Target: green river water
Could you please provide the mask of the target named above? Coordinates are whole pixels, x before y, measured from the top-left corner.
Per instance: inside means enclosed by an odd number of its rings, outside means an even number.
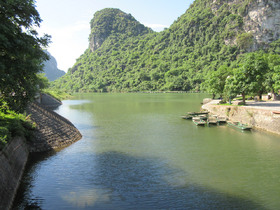
[[[197,127],[191,121],[180,119],[181,115],[189,111],[199,111],[204,94],[149,94],[84,94],[75,96],[72,100],[63,101],[63,105],[55,111],[68,119],[79,129],[83,136],[81,140],[68,147],[58,151],[40,155],[32,155],[14,204],[14,209],[168,209],[280,209],[280,137],[263,132],[254,131],[248,132],[243,132],[231,128],[226,125],[207,127]]]

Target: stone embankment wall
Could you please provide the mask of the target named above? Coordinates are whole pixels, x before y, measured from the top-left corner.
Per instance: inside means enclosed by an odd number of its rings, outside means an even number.
[[[229,120],[234,121],[238,121],[252,125],[254,129],[259,129],[274,133],[280,135],[280,114],[275,114],[273,111],[269,110],[259,109],[255,108],[251,108],[244,106],[232,106],[216,105],[209,103],[204,105],[203,104],[202,108],[207,110],[211,113],[217,115],[224,116],[228,117]]]
[[[41,95],[40,103],[44,105],[45,108],[55,108],[63,104],[62,103],[62,102],[54,98],[47,94],[43,93]]]
[[[15,137],[0,153],[0,210],[10,209],[16,193],[18,187],[27,161],[29,152],[28,151],[26,143],[24,138],[20,137]]]
[[[31,120],[35,122],[37,127],[35,133],[35,137],[33,141],[28,143],[29,148],[30,152],[42,152],[51,150],[65,147],[81,139],[82,136],[76,127],[68,120],[63,117],[52,111],[47,109],[42,105],[36,102],[30,104],[27,110],[27,114],[31,114]]]

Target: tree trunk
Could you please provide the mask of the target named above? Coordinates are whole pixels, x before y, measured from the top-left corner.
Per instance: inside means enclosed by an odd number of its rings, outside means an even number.
[[[272,100],[275,101],[276,101],[276,92],[275,94],[274,90],[272,90]]]
[[[260,91],[258,95],[259,97],[259,101],[263,100],[262,99],[262,95],[263,91]]]
[[[246,101],[245,100],[245,93],[243,91],[242,96],[242,101],[245,106]]]

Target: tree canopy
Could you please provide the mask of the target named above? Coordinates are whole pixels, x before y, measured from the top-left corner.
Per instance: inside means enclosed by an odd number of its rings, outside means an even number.
[[[247,53],[242,55],[234,62],[231,65],[228,69],[232,69],[231,71],[227,70],[220,69],[212,73],[205,82],[204,84],[208,89],[208,91],[215,94],[218,93],[225,96],[227,99],[231,97],[232,98],[238,94],[242,94],[243,103],[245,103],[245,95],[259,95],[260,99],[261,96],[265,91],[274,93],[280,89],[279,82],[280,59],[280,55],[276,54],[266,53],[263,51],[256,51],[258,52]]]
[[[50,37],[47,34],[40,38],[34,28],[39,27],[42,20],[41,19],[35,7],[33,0],[2,0],[0,3],[0,80],[0,99],[6,101],[11,109],[18,111],[23,111],[28,102],[33,98],[37,87],[37,78],[36,74],[42,69],[41,63],[47,59],[47,55],[43,52],[42,48],[47,46]]]

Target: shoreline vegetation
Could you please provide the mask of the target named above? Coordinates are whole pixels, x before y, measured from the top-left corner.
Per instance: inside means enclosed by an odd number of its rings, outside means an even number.
[[[4,110],[0,108],[0,151],[14,138],[18,136],[24,137],[27,139],[25,140],[30,140],[32,137],[32,133],[36,127],[36,123],[35,123],[30,120],[30,116],[28,116],[25,114],[20,114],[15,112],[11,110]]]
[[[63,100],[69,99],[73,97],[73,95],[67,92],[66,92],[59,90],[47,89],[43,89],[42,92],[43,93],[47,94],[51,96],[61,102]]]
[[[32,139],[34,139],[34,133],[35,131],[38,127],[37,123],[33,120],[31,119],[32,117],[32,113],[28,114],[26,110],[22,113],[18,113],[14,111],[9,108],[7,103],[3,103],[0,107],[0,151],[4,149],[14,137],[24,137],[28,142],[32,142]],[[45,90],[41,92],[44,93],[50,96],[50,98],[54,98],[54,102],[50,102],[55,104],[55,100],[61,101],[73,97],[71,94],[60,91],[49,90],[45,89]]]

